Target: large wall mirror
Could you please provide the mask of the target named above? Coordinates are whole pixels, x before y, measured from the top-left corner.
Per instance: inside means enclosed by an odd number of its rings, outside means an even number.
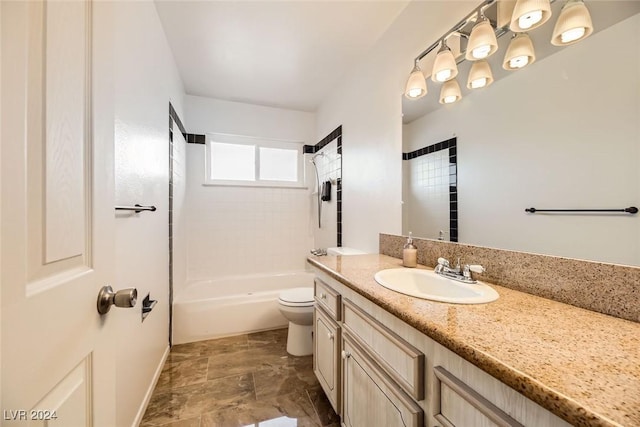
[[[428,77],[429,93],[419,100],[403,99],[403,152],[408,153],[443,141],[456,140],[456,238],[462,243],[628,265],[640,266],[640,214],[616,213],[527,213],[525,208],[552,209],[617,209],[640,205],[640,2],[588,1],[595,33],[581,42],[562,48],[550,45],[552,29],[564,1],[553,3],[553,16],[546,24],[530,32],[538,56],[534,63],[518,71],[503,71],[501,65],[511,33],[499,38],[499,51],[488,59],[496,79],[492,85],[472,92],[466,89],[466,78],[470,65],[465,61],[459,64],[459,80],[463,96],[457,103],[441,106],[437,99],[441,88]],[[415,205],[416,188],[408,161],[404,161],[403,233],[429,238],[450,240],[449,232],[451,203]]]

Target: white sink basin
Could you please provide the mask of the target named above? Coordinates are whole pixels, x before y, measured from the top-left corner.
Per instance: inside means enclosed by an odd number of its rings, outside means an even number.
[[[483,283],[467,284],[443,277],[429,270],[401,268],[382,270],[377,272],[374,277],[377,283],[394,291],[419,298],[442,302],[464,304],[475,304],[491,302],[499,298],[498,294],[494,289]]]

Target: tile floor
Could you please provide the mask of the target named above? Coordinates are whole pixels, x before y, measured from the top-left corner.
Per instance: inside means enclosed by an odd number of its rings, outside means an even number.
[[[172,348],[140,426],[187,427],[232,427],[249,426],[272,427],[335,427],[339,426],[339,419],[330,405],[313,372],[312,356],[296,357],[286,354],[286,328],[226,338],[178,345]]]

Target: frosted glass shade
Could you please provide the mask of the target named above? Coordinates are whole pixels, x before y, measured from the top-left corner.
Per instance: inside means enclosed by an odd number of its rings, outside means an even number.
[[[457,101],[461,98],[461,89],[456,79],[452,79],[445,82],[442,87],[441,90],[439,102],[442,104],[448,104],[453,103]]]
[[[488,20],[484,19],[476,24],[473,28],[470,35],[465,55],[466,60],[474,61],[486,58],[496,52],[498,48],[497,39],[493,28]]]
[[[427,94],[427,88],[425,76],[419,67],[416,63],[408,79],[405,90],[405,96],[410,99],[418,99],[422,97]]]
[[[552,16],[551,8],[549,0],[518,0],[514,8],[510,25],[511,32],[519,32],[530,31],[544,24]]]
[[[448,47],[444,46],[438,53],[435,59],[431,77],[434,82],[444,82],[452,79],[456,77],[458,73],[457,64],[452,52]]]
[[[520,33],[515,35],[511,40],[504,57],[503,66],[504,70],[515,70],[523,68],[528,65],[532,64],[535,60],[535,51],[530,37],[525,33]]]
[[[494,81],[491,69],[489,64],[486,60],[482,60],[473,63],[468,76],[467,88],[472,89],[476,89],[488,86]]]
[[[563,7],[554,28],[551,43],[556,46],[563,46],[575,43],[591,35],[593,31],[593,26],[590,14],[584,2],[580,0],[569,0]]]

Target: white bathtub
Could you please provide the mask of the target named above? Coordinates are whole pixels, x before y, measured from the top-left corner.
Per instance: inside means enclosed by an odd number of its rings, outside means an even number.
[[[313,273],[302,271],[267,275],[239,276],[188,283],[184,289],[177,289],[174,297],[173,310],[173,343],[178,344],[283,327],[287,326],[288,322],[280,313],[278,307],[278,297],[281,290],[298,287],[313,287]]]

